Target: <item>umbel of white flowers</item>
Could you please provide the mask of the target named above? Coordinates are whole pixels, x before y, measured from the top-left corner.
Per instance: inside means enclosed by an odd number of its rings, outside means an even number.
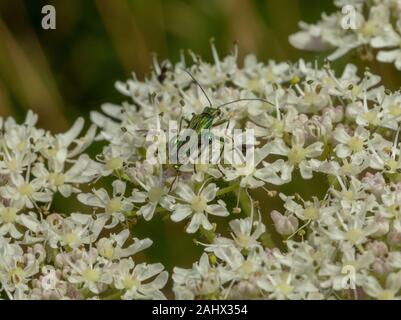
[[[393,63],[399,71],[401,68],[401,3],[397,0],[384,0],[380,1],[360,0],[337,0],[333,2],[338,8],[338,12],[330,14],[323,14],[321,20],[314,24],[300,23],[301,31],[291,36],[289,40],[292,45],[302,50],[323,51],[333,49],[335,50],[327,59],[334,60],[339,58],[352,50],[357,49],[363,58],[368,59],[373,59],[376,51],[378,61],[388,63]]]
[[[188,62],[183,55],[178,63],[154,61],[153,72],[143,81],[134,76],[126,82],[117,82],[116,87],[127,99],[122,105],[106,104],[91,114],[92,126],[82,135],[84,121],[79,118],[68,132],[55,135],[36,127],[37,116],[29,111],[23,124],[19,124],[12,118],[0,120],[0,294],[7,299],[165,299],[166,295],[180,299],[399,299],[401,295],[401,173],[400,148],[401,92],[391,92],[380,85],[380,77],[367,71],[360,72],[351,64],[338,74],[327,65],[319,67],[301,60],[293,64],[271,61],[264,63],[251,56],[246,57],[242,67],[238,66],[236,52],[221,59],[212,45],[214,63],[208,63],[191,54]],[[203,164],[172,164],[149,160],[146,156],[148,146],[166,142],[161,139],[147,140],[147,132],[167,131],[170,120],[181,124],[178,130],[208,128],[211,136],[224,140],[231,129],[254,130],[254,162],[221,161]],[[190,268],[183,268],[177,261],[170,275],[161,263],[139,262],[136,254],[150,247],[157,238],[152,233],[142,240],[134,236],[149,221],[162,217],[168,231],[171,224],[179,224],[183,233],[190,233],[203,251]],[[56,211],[53,201],[56,195],[80,202],[82,206],[74,211]],[[322,184],[318,195],[303,199],[299,181]],[[103,150],[94,159],[85,153],[87,148],[103,139]],[[178,241],[176,233],[167,240]],[[276,211],[270,208],[274,197]]]

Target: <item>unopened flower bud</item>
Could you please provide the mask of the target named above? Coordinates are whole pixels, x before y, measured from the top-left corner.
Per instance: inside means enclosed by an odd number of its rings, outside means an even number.
[[[233,208],[233,214],[240,214],[242,210],[242,209],[238,207],[234,207],[236,208]]]
[[[325,109],[324,108],[323,114],[327,116],[331,119],[333,123],[337,123],[341,122],[344,116],[344,111],[342,106],[338,106],[336,107],[329,107]]]
[[[394,245],[400,245],[401,243],[401,232],[393,231],[389,233],[388,232],[387,239],[389,243],[389,244]]]
[[[280,213],[277,211],[272,211],[271,213],[271,217],[274,223],[276,230],[280,235],[284,235],[285,236],[293,234],[297,229],[299,224],[297,218],[293,216],[285,216]]]
[[[389,272],[388,268],[383,260],[378,259],[373,263],[372,267],[374,272],[378,273],[380,275],[385,275]]]
[[[388,252],[388,248],[386,244],[384,242],[380,241],[374,241],[372,242],[367,244],[366,248],[371,252],[377,257],[384,257]]]

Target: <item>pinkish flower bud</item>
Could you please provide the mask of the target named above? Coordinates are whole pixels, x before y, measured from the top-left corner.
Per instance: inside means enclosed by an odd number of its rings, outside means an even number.
[[[387,239],[389,243],[389,244],[394,245],[400,245],[401,243],[401,232],[393,231],[389,233],[388,232]]]
[[[293,216],[285,216],[280,213],[279,212],[275,210],[271,212],[271,217],[274,223],[276,230],[280,235],[284,235],[285,236],[293,234],[297,229],[299,223],[297,218]]]
[[[366,249],[373,253],[376,257],[383,257],[388,253],[388,249],[387,244],[381,241],[374,241],[372,242],[367,244]]]

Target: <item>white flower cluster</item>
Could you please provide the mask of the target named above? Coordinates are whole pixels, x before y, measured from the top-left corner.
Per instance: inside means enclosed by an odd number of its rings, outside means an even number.
[[[126,217],[119,214],[118,203],[124,193],[125,183],[116,180],[113,184],[116,197],[109,199],[105,190],[93,190],[94,194],[91,198],[80,192],[102,173],[102,165],[92,160],[83,152],[91,145],[96,134],[96,126],[91,126],[85,135],[78,138],[85,122],[79,118],[70,130],[64,134],[52,135],[48,132],[35,128],[37,116],[29,112],[24,123],[19,125],[11,118],[4,121],[0,119],[0,288],[3,298],[16,299],[73,299],[119,297],[126,299],[141,298],[165,298],[160,290],[166,284],[168,275],[161,264],[136,264],[132,257],[136,253],[149,247],[153,242],[149,239],[140,240],[132,237],[124,222]],[[58,213],[53,211],[52,203],[57,193],[70,200],[77,194],[99,208],[89,213]]]
[[[133,203],[135,215],[148,221],[158,214],[167,215],[174,222],[188,220],[185,231],[194,234],[205,252],[190,270],[176,266],[172,275],[174,296],[179,299],[231,298],[252,299],[391,299],[400,297],[401,279],[400,142],[401,92],[388,92],[380,83],[380,77],[366,71],[361,78],[354,65],[348,65],[340,76],[327,65],[320,68],[300,61],[296,64],[270,62],[264,65],[253,56],[246,57],[243,68],[237,65],[236,53],[221,59],[212,45],[214,64],[207,63],[192,54],[193,64],[188,64],[183,57],[178,64],[154,62],[153,74],[143,82],[134,77],[125,83],[118,83],[116,88],[129,99],[121,105],[103,105],[103,113],[92,113],[92,121],[102,129],[98,137],[109,141],[99,158],[104,164],[103,172],[134,185],[132,196],[123,200]],[[196,114],[209,119],[204,111],[209,99],[214,107],[222,105],[220,114],[210,121],[219,124],[211,128],[217,133],[223,124],[218,120],[227,119],[230,128],[253,128],[256,136],[255,160],[253,164],[196,164],[176,166],[150,162],[145,158],[146,149],[160,141],[146,139],[146,131],[167,129],[168,120],[178,120],[187,128]],[[284,194],[278,191],[281,185],[296,184],[301,180],[312,181],[314,175],[320,176],[322,187],[329,185],[323,198],[302,199],[299,194]],[[272,197],[280,197],[282,211],[265,212]],[[255,189],[265,193],[264,202],[254,200]],[[273,238],[267,226],[272,223],[277,234]],[[224,223],[229,220],[230,232],[224,230]],[[183,70],[189,70],[191,77]]]
[[[67,133],[56,135],[35,128],[36,116],[30,113],[22,126],[9,119],[0,122],[0,284],[3,297],[23,299],[114,299],[161,299],[169,291],[178,299],[396,299],[401,297],[401,176],[400,147],[401,92],[390,92],[380,85],[380,77],[366,71],[360,77],[355,66],[349,64],[339,76],[327,65],[320,67],[300,61],[295,64],[270,62],[264,65],[251,55],[245,59],[243,68],[238,66],[236,52],[221,59],[212,45],[214,63],[210,64],[191,53],[191,64],[183,57],[175,66],[167,61],[160,64],[155,60],[153,74],[143,82],[134,77],[124,83],[117,83],[117,89],[128,98],[122,105],[106,104],[102,106],[103,113],[93,111],[91,118],[94,124],[82,138],[83,120],[79,119]],[[252,128],[255,133],[255,155],[253,163],[169,164],[149,161],[146,150],[165,143],[156,132],[167,130],[170,119],[182,123],[182,129],[195,126],[209,127],[216,136],[227,130]],[[151,246],[152,240],[134,238],[132,232],[160,214],[173,223],[185,222],[182,231],[193,235],[205,251],[191,269],[175,266],[172,276],[172,288],[165,288],[169,276],[162,264],[135,263],[133,255]],[[320,182],[324,197],[302,198],[301,193],[284,194],[282,185],[290,185],[294,191],[301,181]],[[57,194],[81,202],[81,212],[54,212],[53,201]],[[83,152],[97,140],[106,141],[102,151],[94,160]],[[272,210],[269,203],[273,201],[281,203],[281,210]]]
[[[372,60],[377,51],[377,61],[388,63],[394,63],[397,69],[401,71],[401,1],[397,0],[335,0],[334,3],[340,10],[332,14],[323,14],[321,20],[315,24],[300,23],[300,27],[302,31],[290,36],[290,43],[297,48],[304,50],[319,51],[323,51],[333,48],[337,49],[328,57],[331,61],[337,59],[352,50],[357,49],[361,57],[365,59]]]

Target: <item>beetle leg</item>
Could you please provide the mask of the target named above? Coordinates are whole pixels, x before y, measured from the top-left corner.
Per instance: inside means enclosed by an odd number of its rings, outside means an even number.
[[[213,125],[213,127],[223,125],[221,124],[227,123],[227,128],[225,129],[228,129],[229,123],[230,121],[228,119],[225,119],[221,120],[217,122]]]

